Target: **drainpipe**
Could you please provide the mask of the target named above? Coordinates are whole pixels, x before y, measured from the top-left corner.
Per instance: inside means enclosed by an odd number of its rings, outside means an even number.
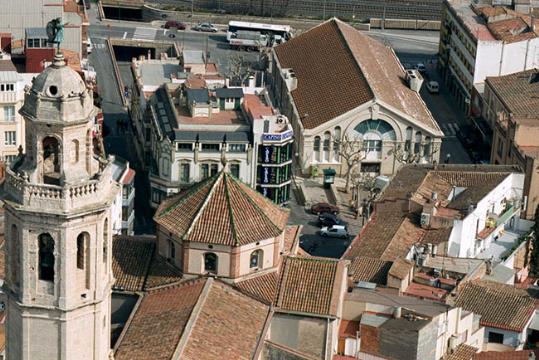
[[[329,342],[328,338],[330,333],[329,330],[329,318],[327,318],[326,333],[326,337],[325,350],[324,359],[328,359],[328,346]]]

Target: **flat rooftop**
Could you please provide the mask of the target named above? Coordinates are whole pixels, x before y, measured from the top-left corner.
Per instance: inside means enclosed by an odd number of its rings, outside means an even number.
[[[247,123],[243,117],[241,112],[232,110],[220,110],[219,113],[212,113],[210,117],[191,117],[190,113],[186,107],[177,106],[176,108],[178,116],[177,119],[180,126],[189,124],[190,125],[247,125]]]
[[[144,86],[160,86],[164,83],[170,82],[172,75],[176,76],[176,74],[180,71],[180,67],[177,61],[176,60],[168,62],[144,62],[139,65],[139,72]]]

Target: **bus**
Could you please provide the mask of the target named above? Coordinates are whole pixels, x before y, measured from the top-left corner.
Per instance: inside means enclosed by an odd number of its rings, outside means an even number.
[[[261,47],[272,47],[287,41],[291,36],[291,27],[287,25],[277,25],[267,24],[236,21],[230,21],[228,25],[227,40],[231,47],[241,49],[257,49]]]

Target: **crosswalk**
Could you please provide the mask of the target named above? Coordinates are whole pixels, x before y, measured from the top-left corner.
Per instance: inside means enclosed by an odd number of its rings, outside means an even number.
[[[456,123],[441,123],[440,126],[445,136],[456,136],[456,135],[459,130],[459,125]]]
[[[137,27],[135,31],[133,36],[133,40],[155,40],[156,36],[158,30],[156,29],[151,28]]]

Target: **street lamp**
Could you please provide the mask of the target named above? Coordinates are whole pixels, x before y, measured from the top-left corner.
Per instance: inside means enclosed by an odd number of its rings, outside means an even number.
[[[449,164],[451,156],[451,154],[449,153],[446,155],[445,164]]]

